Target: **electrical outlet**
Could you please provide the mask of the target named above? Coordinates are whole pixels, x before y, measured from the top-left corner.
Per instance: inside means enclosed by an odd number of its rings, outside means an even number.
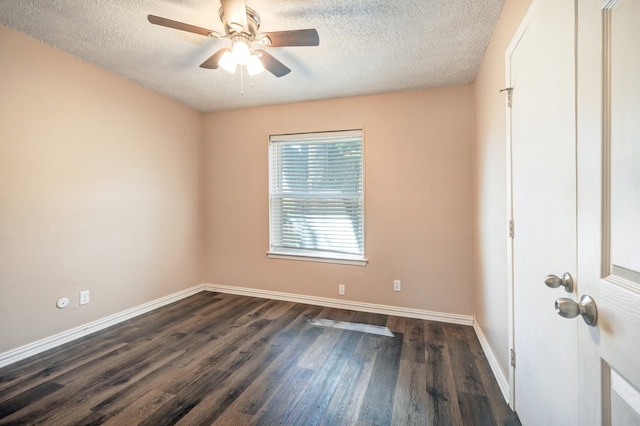
[[[338,289],[339,295],[345,295],[345,285],[341,284],[339,284]]]
[[[90,294],[89,290],[85,290],[80,292],[80,300],[79,304],[81,305],[88,304],[90,301]]]
[[[394,280],[393,285],[394,287],[394,291],[399,292],[401,291],[401,281],[399,280]]]

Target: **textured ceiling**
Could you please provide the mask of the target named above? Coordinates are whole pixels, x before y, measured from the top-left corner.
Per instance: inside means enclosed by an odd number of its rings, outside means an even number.
[[[198,66],[220,48],[230,46],[230,40],[209,38],[150,24],[145,17],[152,14],[225,33],[218,16],[220,0],[0,0],[0,23],[22,32],[95,65],[203,112],[226,110],[253,106],[459,85],[472,83],[504,0],[246,0],[247,5],[257,11],[262,21],[260,32],[310,28],[316,28],[320,38],[320,47],[269,48],[269,52],[293,71],[279,79],[267,72],[242,80],[245,94],[241,95],[241,77],[222,70],[203,69]]]

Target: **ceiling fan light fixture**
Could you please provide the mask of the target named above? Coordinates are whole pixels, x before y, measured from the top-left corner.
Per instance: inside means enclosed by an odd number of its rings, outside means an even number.
[[[233,37],[232,42],[232,52],[233,58],[237,64],[241,65],[245,65],[248,61],[251,56],[251,52],[248,41],[243,37]]]
[[[222,68],[231,73],[235,73],[236,67],[236,62],[231,52],[227,49],[220,58],[218,65]]]
[[[260,73],[264,71],[264,67],[257,54],[253,53],[248,60],[246,65],[248,73],[252,76]]]

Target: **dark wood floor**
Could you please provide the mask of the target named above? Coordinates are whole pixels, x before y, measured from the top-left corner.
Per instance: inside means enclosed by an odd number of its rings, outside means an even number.
[[[463,326],[207,292],[196,295],[4,368],[0,369],[0,424],[211,425],[504,425],[520,425],[517,417],[505,404],[472,328]],[[386,337],[352,331],[312,326],[309,319],[323,318],[388,326],[396,337]]]

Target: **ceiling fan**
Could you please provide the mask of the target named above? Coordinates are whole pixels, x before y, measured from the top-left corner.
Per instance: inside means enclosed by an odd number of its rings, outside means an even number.
[[[306,29],[257,33],[260,26],[260,17],[254,10],[246,6],[244,0],[221,0],[221,7],[219,11],[219,16],[224,26],[225,34],[208,29],[153,15],[148,15],[149,23],[219,39],[231,39],[231,47],[220,49],[199,66],[203,68],[214,69],[220,67],[232,73],[235,71],[237,65],[245,65],[249,74],[254,75],[266,69],[277,77],[282,77],[292,70],[262,48],[253,49],[254,43],[262,47],[315,46],[319,46],[319,37],[316,29]]]

